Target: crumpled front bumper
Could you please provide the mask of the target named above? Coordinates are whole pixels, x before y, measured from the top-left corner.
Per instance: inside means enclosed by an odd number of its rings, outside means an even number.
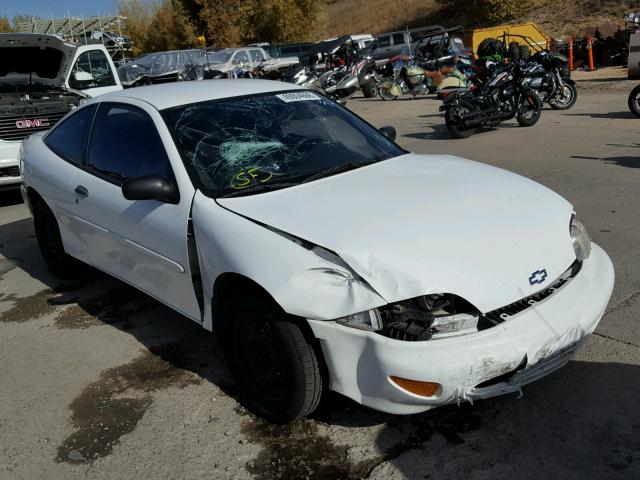
[[[364,405],[386,412],[400,414],[418,413],[441,405],[490,397],[520,390],[522,386],[546,375],[566,364],[589,334],[594,331],[608,304],[614,284],[614,272],[612,262],[602,248],[593,243],[592,252],[577,275],[553,295],[495,327],[470,335],[420,342],[409,342],[392,339],[379,334],[347,327],[331,321],[309,320],[310,326],[320,342],[329,371],[331,389],[347,396]],[[442,388],[431,397],[423,397],[411,393],[391,382],[390,375],[420,381],[439,383]]]

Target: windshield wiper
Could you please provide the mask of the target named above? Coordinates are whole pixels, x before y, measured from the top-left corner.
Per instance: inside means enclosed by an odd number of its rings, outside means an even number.
[[[325,170],[320,171],[306,178],[302,183],[306,183],[312,181],[330,176],[340,173],[359,168],[363,166],[372,164],[373,163],[377,163],[377,159],[376,161],[362,162],[349,162],[334,166]]]
[[[293,186],[299,185],[299,183],[294,182],[290,182],[284,183],[264,183],[236,190],[220,196],[219,198],[225,198],[243,196],[268,191],[272,191],[281,189]]]

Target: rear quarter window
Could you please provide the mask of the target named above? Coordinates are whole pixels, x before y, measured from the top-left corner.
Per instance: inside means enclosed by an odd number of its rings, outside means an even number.
[[[53,129],[44,139],[44,143],[55,153],[62,158],[70,162],[78,165],[83,163],[87,140],[93,119],[98,104],[93,104],[77,110],[56,126]]]

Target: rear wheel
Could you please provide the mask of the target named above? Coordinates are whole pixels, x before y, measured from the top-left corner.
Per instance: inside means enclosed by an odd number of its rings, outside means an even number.
[[[307,416],[316,409],[320,401],[324,385],[317,356],[314,349],[305,336],[302,328],[269,299],[259,293],[249,295],[239,295],[226,301],[222,310],[223,323],[220,329],[220,343],[230,370],[245,406],[260,416],[277,423],[284,423]]]
[[[520,46],[519,47],[519,58],[524,61],[528,60],[530,56],[530,51],[528,46],[526,45],[522,45]]]
[[[563,83],[556,93],[554,97],[549,100],[549,104],[553,109],[560,110],[565,110],[569,109],[576,103],[577,97],[577,91],[576,86],[568,83]]]
[[[467,138],[473,135],[477,131],[477,127],[461,127],[458,117],[470,113],[476,110],[476,106],[471,102],[465,99],[461,99],[457,105],[452,105],[447,108],[445,112],[445,120],[446,126],[452,137],[460,139]]]
[[[640,85],[637,85],[631,92],[628,98],[628,103],[630,111],[636,116],[640,117]]]
[[[521,98],[517,113],[516,118],[520,126],[528,127],[536,124],[541,115],[541,103],[537,94],[532,90],[526,90]]]
[[[47,266],[52,273],[57,277],[64,280],[68,280],[78,277],[83,266],[79,261],[68,255],[65,251],[61,237],[58,224],[54,214],[42,199],[36,196],[32,199],[34,227],[39,248]]]

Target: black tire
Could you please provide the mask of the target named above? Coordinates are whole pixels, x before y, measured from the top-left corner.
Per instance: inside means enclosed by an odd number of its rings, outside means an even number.
[[[39,248],[49,270],[58,278],[64,280],[69,280],[79,277],[83,266],[83,264],[66,253],[64,247],[61,237],[58,224],[54,214],[41,198],[37,197],[32,199],[34,227]]]
[[[574,106],[577,100],[577,90],[575,85],[567,83],[563,83],[562,88],[562,93],[558,94],[554,97],[549,100],[549,104],[553,109],[558,110],[565,110],[569,109]]]
[[[508,48],[508,54],[509,58],[513,61],[516,61],[520,59],[520,45],[516,42],[510,42]]]
[[[465,113],[469,113],[476,110],[476,106],[471,102],[462,98],[457,106],[452,105],[447,108],[445,112],[445,121],[447,129],[453,138],[462,139],[470,137],[477,131],[477,127],[465,128],[460,128],[457,124],[454,116]]]
[[[637,85],[631,92],[628,98],[628,105],[630,110],[635,116],[640,117],[640,85]]]
[[[519,47],[519,56],[520,60],[527,62],[530,56],[530,51],[528,46],[526,45],[522,45],[520,46]]]
[[[222,324],[220,328],[220,345],[244,405],[259,416],[276,423],[285,423],[307,416],[317,408],[323,393],[324,383],[318,358],[314,349],[298,324],[262,293],[239,295],[225,301],[222,307]]]
[[[377,96],[377,87],[376,83],[373,79],[369,79],[363,84],[361,88],[365,98],[373,98]]]
[[[516,118],[520,126],[527,127],[535,125],[540,118],[542,105],[538,96],[533,90],[526,90],[519,106]]]

